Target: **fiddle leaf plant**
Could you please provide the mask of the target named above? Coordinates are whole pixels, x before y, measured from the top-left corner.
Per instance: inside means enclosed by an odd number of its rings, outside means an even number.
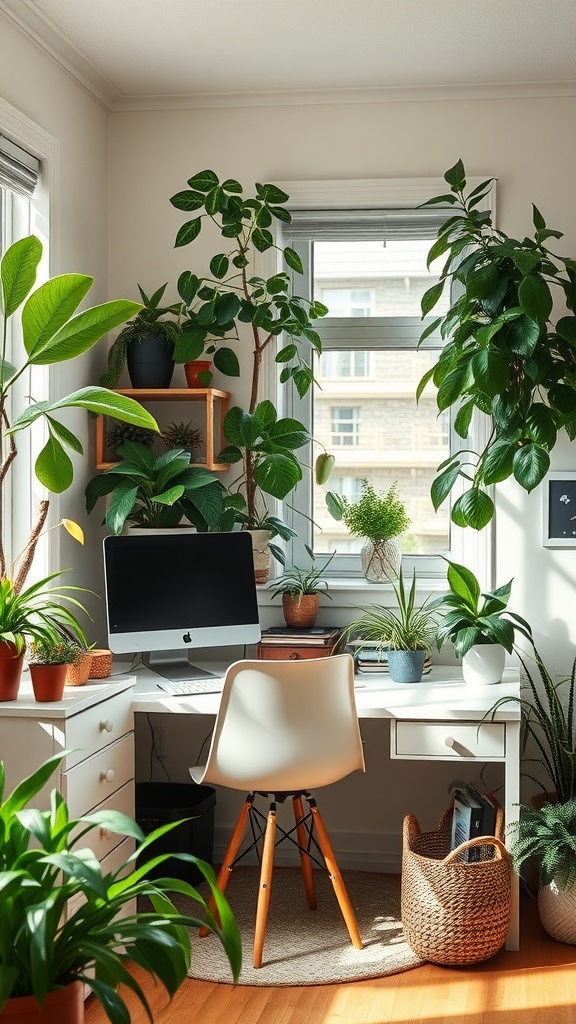
[[[39,481],[49,492],[62,493],[73,483],[74,469],[68,450],[82,456],[83,447],[79,439],[61,419],[61,410],[79,407],[93,413],[107,415],[142,428],[158,431],[154,418],[134,400],[97,386],[85,387],[54,401],[32,401],[23,409],[18,410],[13,391],[14,385],[31,367],[50,365],[73,359],[90,349],[105,333],[121,324],[138,312],[141,304],[127,300],[111,301],[77,312],[78,307],[91,288],[94,279],[85,275],[70,273],[49,279],[33,291],[37,270],[42,254],[42,244],[36,236],[29,236],[15,242],[3,255],[0,266],[0,520],[1,524],[4,486],[17,452],[17,435],[39,420],[43,422],[49,436],[35,463],[35,472]],[[16,593],[22,588],[32,561],[37,541],[47,517],[49,502],[42,499],[36,523],[31,532],[15,582]],[[9,323],[24,302],[21,312],[22,357],[18,365],[7,360]],[[0,535],[0,578],[7,574],[3,539]]]
[[[417,389],[418,399],[431,378],[436,387],[438,410],[455,409],[454,430],[465,440],[468,436],[472,415],[476,411],[491,417],[491,428],[487,443],[480,453],[465,449],[456,453],[440,466],[430,492],[437,510],[458,480],[464,480],[466,488],[453,504],[452,519],[458,526],[482,529],[494,516],[494,504],[486,488],[512,477],[529,493],[540,483],[550,467],[550,454],[563,427],[572,441],[576,436],[576,260],[554,254],[547,243],[562,237],[562,232],[548,227],[540,211],[533,205],[533,236],[517,240],[494,227],[490,211],[476,209],[489,191],[494,179],[487,180],[465,195],[466,177],[461,159],[443,175],[451,192],[430,199],[423,206],[438,204],[451,206],[454,212],[441,227],[428,255],[428,264],[445,254],[447,258],[439,281],[422,297],[422,315],[429,314],[446,288],[455,283],[458,295],[446,314],[432,322],[421,335],[421,342],[438,327],[446,343],[437,362],[423,377]],[[554,323],[551,318],[554,299],[563,300],[565,311]]]
[[[175,352],[175,361],[196,360],[204,352],[212,356],[215,367],[226,375],[239,376],[239,361],[235,350],[221,341],[226,336],[239,341],[246,330],[253,355],[248,409],[231,408],[224,421],[224,432],[229,443],[219,457],[222,462],[242,462],[242,472],[232,488],[245,499],[237,520],[249,529],[258,527],[267,516],[266,495],[282,501],[302,478],[301,462],[294,453],[311,441],[305,426],[295,419],[278,419],[272,402],[259,400],[260,379],[263,355],[282,336],[282,345],[276,352],[280,383],[292,383],[302,398],[315,380],[309,361],[309,350],[321,353],[321,340],[313,322],[328,312],[327,307],[315,300],[310,301],[292,293],[290,270],[301,274],[303,270],[300,258],[293,248],[279,246],[271,229],[274,222],[289,223],[292,217],[284,205],[290,197],[274,184],[255,184],[255,194],[245,199],[243,185],[231,178],[221,181],[212,169],[197,173],[188,180],[188,188],[172,196],[171,203],[177,209],[193,216],[179,228],[174,245],[181,247],[193,242],[200,234],[205,219],[217,226],[224,240],[223,250],[210,259],[210,278],[200,278],[188,270],[179,277],[178,290],[186,310]],[[267,279],[250,274],[249,267],[254,251],[262,253],[275,247],[279,255],[278,270]]]

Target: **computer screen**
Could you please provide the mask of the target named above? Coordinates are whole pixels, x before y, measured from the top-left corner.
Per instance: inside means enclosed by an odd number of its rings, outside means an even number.
[[[139,536],[111,536],[104,539],[104,556],[109,646],[113,653],[179,651],[184,662],[188,652],[200,648],[254,643],[261,639],[253,564],[252,542],[249,534],[240,532],[210,534],[204,533],[166,531],[162,534]]]

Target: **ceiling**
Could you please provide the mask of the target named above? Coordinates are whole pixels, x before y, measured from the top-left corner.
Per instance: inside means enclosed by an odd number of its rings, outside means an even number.
[[[48,42],[51,52],[67,53],[68,60],[102,83],[113,101],[229,94],[396,89],[411,87],[457,87],[478,85],[576,82],[576,0],[208,0],[0,0],[0,8]]]

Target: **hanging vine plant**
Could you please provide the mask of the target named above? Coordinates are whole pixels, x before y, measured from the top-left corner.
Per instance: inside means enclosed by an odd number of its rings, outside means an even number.
[[[490,211],[476,209],[489,191],[494,179],[489,179],[465,195],[466,175],[461,159],[443,175],[452,191],[428,200],[423,206],[438,204],[453,206],[454,214],[442,225],[428,255],[428,263],[448,253],[440,280],[422,297],[422,316],[429,314],[446,288],[459,281],[461,293],[446,314],[433,321],[422,334],[420,343],[438,328],[447,341],[436,364],[424,375],[417,388],[417,399],[431,378],[436,386],[439,411],[456,407],[454,430],[466,440],[475,409],[491,418],[491,428],[485,448],[479,452],[466,449],[455,453],[439,467],[430,494],[437,510],[460,478],[466,480],[466,488],[452,506],[452,519],[457,525],[482,529],[494,516],[494,504],[486,488],[512,477],[529,493],[546,475],[559,430],[564,428],[572,441],[576,436],[576,260],[555,255],[545,243],[562,237],[562,232],[549,228],[539,210],[533,205],[533,238],[515,239],[494,227]],[[553,303],[562,304],[564,314],[552,324]]]

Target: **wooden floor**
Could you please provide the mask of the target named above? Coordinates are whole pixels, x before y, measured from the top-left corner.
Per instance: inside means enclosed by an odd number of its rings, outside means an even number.
[[[136,971],[149,999],[156,1024],[328,1024],[461,1024],[576,1024],[576,947],[556,943],[545,934],[539,923],[536,902],[522,900],[521,952],[514,953],[503,951],[486,963],[470,968],[443,968],[430,965],[381,979],[338,985],[286,988],[236,987],[186,980],[170,1004],[163,989],[155,988]],[[92,996],[87,1004],[85,1024],[107,1024],[107,1017]],[[132,994],[127,992],[126,999],[131,1011],[133,1024],[144,1024],[147,1018]]]

